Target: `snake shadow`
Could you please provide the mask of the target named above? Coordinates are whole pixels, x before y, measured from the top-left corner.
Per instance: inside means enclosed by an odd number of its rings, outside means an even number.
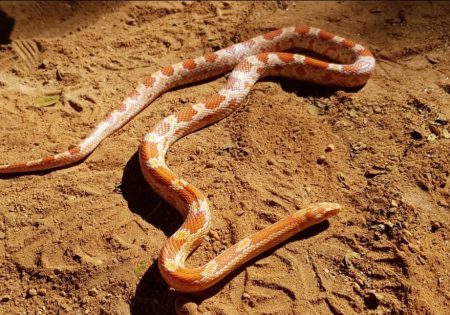
[[[278,249],[288,243],[310,238],[326,230],[329,226],[328,220],[309,228],[301,232],[295,236],[256,257],[235,270],[216,285],[211,288],[200,293],[192,294],[180,293],[170,289],[160,275],[157,260],[152,263],[139,282],[135,294],[131,300],[131,313],[136,315],[149,314],[176,314],[174,306],[174,302],[178,297],[182,297],[199,304],[204,300],[216,294],[232,279],[258,260],[271,255]],[[146,182],[140,170],[137,151],[130,159],[125,167],[120,188],[124,197],[127,201],[130,210],[134,213],[141,216],[145,221],[159,229],[168,237],[174,233],[182,223],[182,218],[178,211],[163,200]]]

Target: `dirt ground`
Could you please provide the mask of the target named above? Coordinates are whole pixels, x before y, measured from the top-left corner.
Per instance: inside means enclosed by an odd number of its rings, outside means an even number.
[[[208,195],[213,213],[212,232],[188,261],[197,267],[247,235],[270,224],[310,202],[330,201],[340,203],[345,210],[328,222],[304,232],[237,270],[213,289],[198,295],[183,295],[185,312],[204,314],[450,314],[450,262],[449,239],[450,217],[450,52],[450,4],[445,2],[172,2],[96,3],[71,1],[67,2],[1,3],[0,88],[0,163],[23,161],[62,151],[81,139],[143,79],[161,67],[213,51],[284,26],[305,24],[325,29],[367,46],[377,58],[376,72],[361,90],[347,91],[276,78],[257,83],[245,104],[233,115],[176,143],[169,152],[168,165]],[[140,173],[136,153],[142,136],[159,120],[185,104],[200,101],[220,89],[227,79],[223,76],[210,81],[165,93],[121,130],[104,141],[83,163],[63,169],[29,175],[0,177],[0,314],[175,314],[174,299],[182,296],[168,288],[159,274],[156,261],[164,241],[181,225],[181,216],[150,189]]]

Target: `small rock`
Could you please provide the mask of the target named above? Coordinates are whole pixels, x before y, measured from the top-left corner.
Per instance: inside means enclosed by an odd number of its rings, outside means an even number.
[[[396,200],[392,200],[391,202],[391,206],[395,208],[399,207],[398,206],[398,202]]]
[[[60,69],[58,67],[56,70],[56,79],[59,81],[63,80],[64,76],[64,72]]]
[[[42,288],[40,288],[37,292],[38,295],[41,296],[45,296],[46,294],[46,289]]]
[[[412,138],[412,139],[417,140],[421,140],[423,137],[423,135],[421,131],[416,129],[416,130],[411,131],[410,134]]]
[[[326,157],[323,155],[322,155],[317,158],[317,162],[320,166],[322,164],[326,161]]]
[[[219,238],[220,238],[218,233],[216,232],[218,231],[212,230],[211,229],[210,233],[209,233],[211,238],[215,240],[219,240]]]
[[[88,290],[88,292],[89,296],[90,296],[94,297],[98,295],[99,292],[98,291],[96,288],[92,288]]]
[[[374,113],[378,114],[381,113],[382,113],[382,109],[380,107],[376,106],[373,108]]]
[[[125,22],[126,22],[127,25],[131,25],[133,26],[137,25],[136,20],[133,18],[127,18]]]
[[[245,299],[250,299],[250,295],[246,292],[245,291],[242,295],[242,298]]]
[[[435,119],[435,123],[439,124],[440,125],[445,125],[449,122],[448,121],[446,118],[442,117],[437,117],[439,118]]]
[[[448,202],[447,202],[443,199],[438,201],[438,205],[442,206],[443,207],[447,207],[448,209],[449,205]]]
[[[370,9],[369,12],[373,14],[381,13],[383,11],[380,9],[376,8],[374,9]]]
[[[177,297],[175,301],[175,310],[177,315],[194,315],[198,314],[198,306],[195,302],[190,301],[186,298],[182,297]]]
[[[437,136],[441,136],[441,130],[435,126],[434,125],[430,125],[429,128],[431,132]]]
[[[48,69],[49,67],[49,61],[47,59],[43,59],[41,63],[38,67],[40,69]]]
[[[440,60],[427,55],[424,57],[432,64],[436,64],[440,62]]]
[[[270,157],[267,161],[267,164],[270,165],[274,165],[275,163],[276,162],[272,159]]]
[[[9,295],[5,295],[1,297],[0,298],[0,302],[7,302],[11,300],[11,296]]]
[[[28,288],[27,295],[31,297],[32,297],[37,295],[38,293],[36,289],[32,288],[30,288],[29,290]]]
[[[335,150],[335,146],[333,144],[329,144],[325,149],[325,152],[333,152]]]
[[[373,291],[371,291],[365,296],[364,301],[364,302],[368,309],[376,309],[379,305],[382,299],[383,299],[382,295]]]
[[[197,146],[196,148],[196,152],[197,154],[201,154],[205,152],[204,148],[200,147],[202,146]]]
[[[431,232],[435,232],[440,228],[442,227],[442,223],[438,221],[433,221],[435,222],[432,222],[430,229]]]

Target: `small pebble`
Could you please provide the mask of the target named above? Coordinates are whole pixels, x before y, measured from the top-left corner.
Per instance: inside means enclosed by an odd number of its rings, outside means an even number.
[[[45,296],[46,294],[46,289],[42,288],[40,288],[37,292],[39,296]]]
[[[373,112],[377,114],[382,113],[382,109],[380,107],[376,106],[374,107],[373,108]]]
[[[430,56],[426,55],[425,58],[432,64],[436,64],[440,62],[440,60],[436,58],[434,58]]]
[[[218,235],[217,231],[213,230],[211,232],[210,230],[210,234],[209,232],[211,238],[217,240],[219,239],[219,235]]]
[[[438,203],[440,206],[445,207],[449,207],[448,201],[447,203],[444,199],[440,200],[439,199]]]
[[[436,232],[439,228],[443,227],[442,226],[441,222],[435,221],[433,222],[432,223],[430,228],[431,232]]]
[[[0,302],[9,302],[7,301],[11,300],[11,296],[9,295],[5,295],[1,297],[0,298]]]
[[[317,162],[320,166],[322,164],[326,161],[326,157],[323,155],[322,155],[317,158]]]
[[[198,314],[198,306],[197,304],[182,297],[178,297],[175,301],[175,310],[177,315],[193,315]]]
[[[197,154],[201,154],[205,152],[205,151],[201,146],[197,146],[196,148],[196,152]]]
[[[126,22],[127,25],[130,25],[135,26],[137,24],[135,19],[131,18],[127,18],[125,22]]]
[[[250,295],[246,292],[245,291],[242,295],[242,298],[245,299],[250,299]]]
[[[36,289],[32,288],[29,288],[27,292],[28,296],[32,297],[37,295],[38,293]]]
[[[364,301],[366,305],[369,309],[376,309],[379,305],[381,301],[383,298],[381,294],[377,293],[372,291],[371,293],[370,291],[364,299]]]
[[[98,294],[98,290],[95,288],[91,288],[90,290],[89,288],[88,294],[93,297],[97,296]]]
[[[398,208],[398,202],[396,200],[392,200],[391,202],[391,206],[396,208],[397,206]]]
[[[59,81],[63,80],[64,76],[64,72],[60,69],[58,67],[56,70],[56,79]]]
[[[430,125],[429,128],[431,132],[437,136],[441,136],[441,130],[435,126],[434,125]]]
[[[330,144],[326,147],[325,152],[333,152],[335,150],[335,146],[332,144]]]
[[[275,163],[276,162],[272,159],[268,159],[267,162],[268,165],[274,165]]]

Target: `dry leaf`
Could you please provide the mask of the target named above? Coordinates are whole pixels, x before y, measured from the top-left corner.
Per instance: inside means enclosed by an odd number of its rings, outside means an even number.
[[[60,100],[60,96],[58,95],[51,95],[49,96],[43,96],[36,99],[36,105],[41,107],[45,107],[54,105],[55,104]]]

